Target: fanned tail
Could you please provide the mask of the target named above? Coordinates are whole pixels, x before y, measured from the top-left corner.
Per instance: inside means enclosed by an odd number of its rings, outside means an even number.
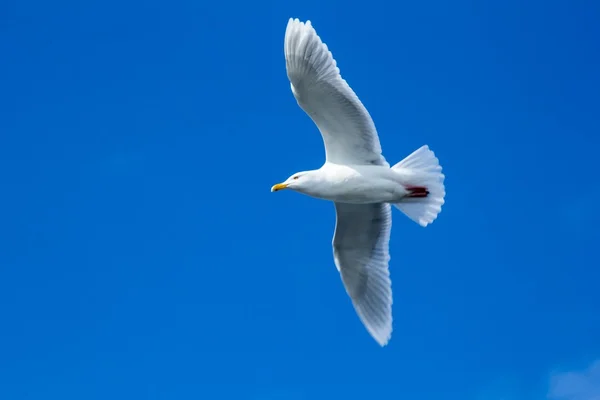
[[[428,146],[424,145],[415,151],[407,157],[392,167],[393,170],[405,172],[413,178],[414,182],[410,185],[405,186],[408,192],[407,196],[400,202],[393,205],[400,210],[412,220],[424,227],[433,222],[441,211],[442,206],[445,201],[445,190],[444,181],[445,177],[438,159]]]

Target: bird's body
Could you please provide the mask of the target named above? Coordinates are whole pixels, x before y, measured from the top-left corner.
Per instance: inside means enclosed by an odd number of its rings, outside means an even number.
[[[384,157],[375,126],[367,110],[341,75],[331,53],[319,37],[309,21],[303,23],[296,19],[290,19],[286,30],[284,47],[287,73],[293,94],[298,104],[316,124],[323,138],[326,160],[320,169],[296,173],[282,183],[273,186],[272,191],[290,189],[320,199],[333,201],[336,211],[336,226],[332,244],[334,261],[357,313],[370,334],[382,347],[390,340],[392,329],[392,293],[388,263],[392,205],[421,226],[426,226],[437,218],[445,198],[444,176],[437,158],[427,146],[422,146],[400,162],[391,167]]]
[[[401,201],[408,193],[405,187],[409,183],[407,178],[411,171],[396,171],[386,166],[366,165],[342,165],[326,162],[318,171],[313,185],[298,191],[316,198],[338,202],[354,204],[385,203],[396,203]]]

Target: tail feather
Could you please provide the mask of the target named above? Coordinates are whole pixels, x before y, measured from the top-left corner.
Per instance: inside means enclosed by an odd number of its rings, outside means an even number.
[[[407,157],[391,168],[410,178],[410,184],[405,186],[408,191],[408,195],[400,202],[393,205],[400,210],[412,220],[424,227],[433,222],[441,211],[441,208],[445,201],[445,190],[444,181],[445,177],[442,172],[442,168],[435,154],[425,145],[415,151]]]

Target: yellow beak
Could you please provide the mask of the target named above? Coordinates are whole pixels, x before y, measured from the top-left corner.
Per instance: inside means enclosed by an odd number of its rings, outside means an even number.
[[[284,183],[274,185],[271,189],[271,192],[275,192],[287,188],[288,185]]]

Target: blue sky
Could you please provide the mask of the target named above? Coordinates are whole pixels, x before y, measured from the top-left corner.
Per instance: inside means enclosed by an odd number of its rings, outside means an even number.
[[[227,399],[280,400],[381,398],[503,400],[536,399],[590,400],[599,395],[600,319],[597,150],[600,127],[600,27],[600,3],[591,1],[417,2],[359,2],[307,0],[303,2],[5,1],[0,4],[0,287],[0,399]],[[447,201],[437,221],[424,230],[395,210],[391,244],[391,272],[394,294],[394,332],[389,346],[381,349],[358,321],[333,263],[330,244],[336,217],[332,205],[293,193],[270,193],[270,186],[297,171],[321,166],[324,154],[318,130],[294,102],[285,73],[283,37],[288,17],[311,20],[376,123],[386,158],[394,164],[425,143],[439,156],[446,174]]]

